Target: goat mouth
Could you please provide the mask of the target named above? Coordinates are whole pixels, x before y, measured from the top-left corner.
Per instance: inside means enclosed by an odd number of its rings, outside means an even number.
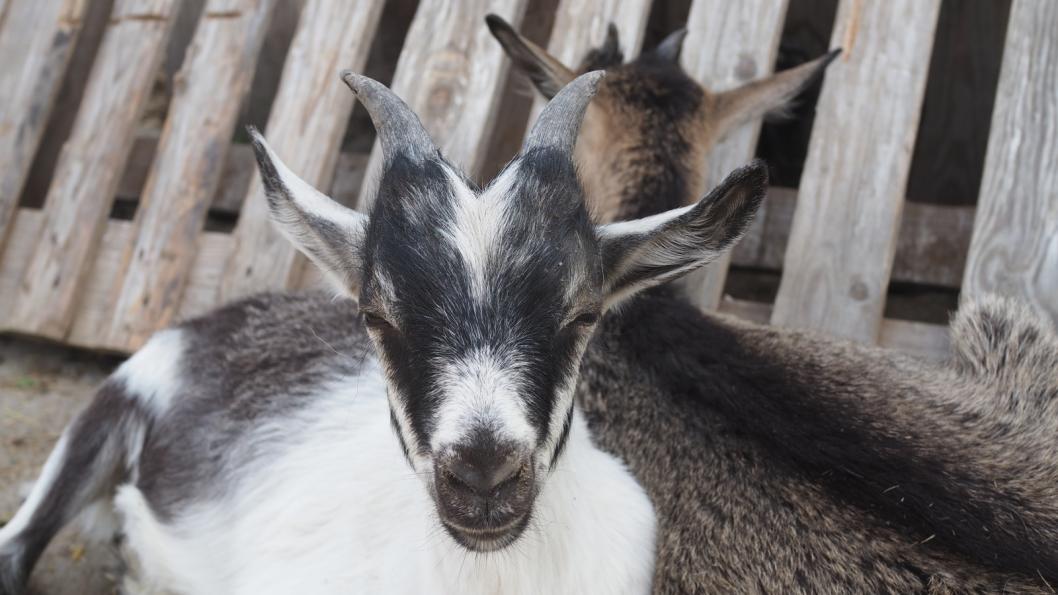
[[[478,529],[461,527],[442,519],[441,524],[452,538],[460,545],[469,550],[477,552],[488,552],[501,550],[514,543],[520,536],[528,525],[531,516],[527,513],[518,519],[502,527]]]

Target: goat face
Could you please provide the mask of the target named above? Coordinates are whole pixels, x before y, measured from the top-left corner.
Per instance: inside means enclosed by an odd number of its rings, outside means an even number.
[[[416,116],[389,90],[370,79],[347,73],[344,78],[374,119],[385,159],[370,217],[338,205],[290,172],[255,131],[252,135],[273,219],[284,233],[356,300],[387,375],[392,424],[407,458],[433,498],[440,523],[457,542],[474,551],[496,550],[514,542],[530,522],[534,501],[563,452],[573,416],[573,394],[579,362],[596,321],[604,311],[635,291],[673,278],[715,258],[741,235],[763,196],[766,179],[762,164],[743,168],[699,204],[639,221],[596,227],[590,223],[572,157],[578,126],[602,73],[586,73],[558,93],[541,114],[520,155],[484,190],[478,189],[440,155]]]
[[[607,73],[584,119],[576,151],[589,205],[598,221],[607,222],[636,218],[688,204],[700,196],[708,152],[730,131],[747,122],[770,113],[780,113],[799,92],[820,75],[837,54],[836,50],[814,61],[726,92],[713,93],[692,79],[678,64],[687,29],[670,34],[660,45],[625,64],[616,29],[611,23],[605,43],[587,53],[579,66],[572,69],[518,33],[500,17],[490,14],[485,21],[518,70],[526,73],[542,96],[549,98],[579,73],[603,69]],[[656,187],[671,190],[659,197]]]

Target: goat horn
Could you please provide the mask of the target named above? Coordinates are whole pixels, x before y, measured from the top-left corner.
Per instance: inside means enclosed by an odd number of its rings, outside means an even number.
[[[421,160],[436,155],[438,149],[417,116],[406,103],[384,85],[370,78],[345,70],[340,75],[342,80],[353,92],[366,109],[376,129],[378,138],[382,147],[383,155],[389,158],[399,153],[406,153]]]
[[[542,111],[523,145],[522,153],[538,148],[552,148],[571,155],[574,148],[585,110],[595,94],[600,80],[604,75],[604,71],[594,71],[579,76],[561,89]]]

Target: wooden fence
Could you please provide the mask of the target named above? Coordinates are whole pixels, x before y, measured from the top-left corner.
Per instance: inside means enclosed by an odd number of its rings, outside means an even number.
[[[97,349],[129,352],[156,329],[254,291],[312,286],[316,276],[271,227],[247,146],[233,141],[240,106],[246,97],[277,0],[205,0],[158,135],[138,131],[180,4],[180,0],[115,0],[90,65],[72,55],[91,5],[88,0],[0,0],[0,329]],[[831,41],[846,51],[826,75],[799,189],[775,188],[753,230],[732,255],[734,264],[783,270],[774,305],[722,298],[728,262],[717,263],[695,282],[701,305],[771,323],[808,328],[934,357],[948,349],[944,326],[883,318],[890,279],[957,288],[965,295],[997,292],[1019,296],[1058,320],[1058,1],[1013,0],[977,209],[907,203],[904,198],[941,0],[840,0]],[[379,155],[340,151],[354,99],[336,77],[340,68],[364,69],[384,7],[384,0],[304,0],[265,129],[271,143],[298,174],[353,205],[364,173]],[[391,85],[421,117],[445,154],[477,176],[485,169],[493,131],[504,124],[501,103],[508,77],[508,61],[482,22],[486,12],[497,13],[518,27],[531,0],[419,1]],[[788,3],[781,0],[693,0],[683,61],[691,75],[717,91],[765,74],[775,61]],[[559,0],[547,48],[569,63],[602,40],[608,22],[615,22],[629,55],[643,42],[650,0]],[[19,206],[20,195],[54,109],[72,109],[58,93],[69,68],[87,70],[87,80],[41,207]],[[752,157],[760,124],[740,130],[719,147],[710,162],[710,181]],[[123,187],[142,188],[132,220],[109,217]],[[203,226],[210,209],[238,216],[233,231],[210,231]],[[936,261],[935,250],[949,251],[941,266],[922,266]]]

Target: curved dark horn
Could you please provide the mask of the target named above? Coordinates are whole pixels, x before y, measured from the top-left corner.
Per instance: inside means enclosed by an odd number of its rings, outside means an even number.
[[[682,50],[683,44],[688,32],[688,28],[684,27],[668,35],[657,47],[654,51],[655,55],[662,59],[671,63],[678,63]]]
[[[423,159],[434,156],[438,151],[433,141],[417,116],[406,103],[384,85],[370,78],[345,70],[340,75],[342,80],[353,92],[366,109],[376,129],[384,156],[388,158],[400,153],[419,159]]]
[[[599,81],[604,75],[604,71],[594,71],[579,76],[560,90],[541,112],[522,148],[523,153],[536,148],[553,148],[571,155],[574,147],[585,110],[595,94]]]

